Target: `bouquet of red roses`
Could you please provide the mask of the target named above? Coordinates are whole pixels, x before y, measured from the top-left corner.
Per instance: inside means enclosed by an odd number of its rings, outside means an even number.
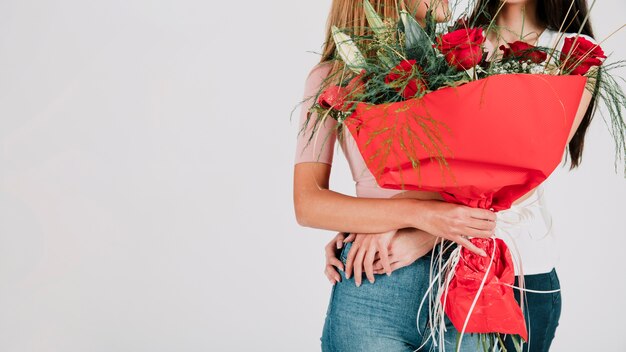
[[[360,38],[334,26],[333,38],[344,69],[329,77],[328,82],[319,92],[310,113],[316,112],[315,125],[329,117],[338,120],[338,128],[347,128],[356,142],[366,164],[381,188],[438,192],[448,201],[497,211],[509,208],[513,202],[545,180],[560,163],[585,87],[607,105],[619,159],[623,160],[626,149],[624,142],[626,130],[622,114],[626,98],[603,62],[606,57],[600,46],[584,35],[565,38],[561,49],[535,47],[520,41],[503,48],[502,57],[488,61],[484,52],[485,37],[482,28],[473,27],[463,20],[441,31],[434,24],[423,27],[407,12],[401,11],[397,20],[381,19],[367,0],[364,5],[371,33]],[[446,285],[439,298],[446,314],[460,332],[513,334],[527,340],[527,332],[522,312],[513,295],[514,272],[510,253],[502,240],[471,239],[473,243],[489,254],[488,258],[479,257],[464,249],[458,249],[454,267],[444,274]]]

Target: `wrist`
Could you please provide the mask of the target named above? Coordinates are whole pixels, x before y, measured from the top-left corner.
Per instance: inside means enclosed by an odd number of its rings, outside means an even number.
[[[427,202],[422,199],[411,198],[407,198],[406,201],[407,201],[408,207],[404,221],[405,221],[402,225],[402,227],[412,227],[417,229],[421,229],[426,221],[430,213],[430,210],[427,205]]]
[[[410,227],[423,230],[424,225],[428,220],[430,216],[431,212],[430,208],[428,206],[428,201],[420,199],[410,199],[410,207],[408,219],[408,224],[404,227]]]

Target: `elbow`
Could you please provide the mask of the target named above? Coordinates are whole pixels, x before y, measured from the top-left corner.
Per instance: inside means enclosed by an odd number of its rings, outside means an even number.
[[[296,215],[296,220],[299,226],[300,225],[302,227],[312,227],[306,218],[300,215]]]
[[[309,194],[303,194],[296,192],[294,195],[294,205],[295,217],[298,224],[303,227],[314,227],[312,220],[312,206],[314,202],[312,199],[313,197]]]
[[[305,202],[297,201],[294,202],[295,217],[298,224],[303,227],[311,227],[310,218],[308,214],[308,210],[306,206]]]

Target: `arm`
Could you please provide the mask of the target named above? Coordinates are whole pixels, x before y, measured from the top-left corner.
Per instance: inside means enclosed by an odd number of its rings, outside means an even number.
[[[406,227],[412,227],[424,221],[423,217],[426,210],[422,201],[415,199],[392,199],[360,198],[348,196],[329,189],[329,180],[331,165],[323,163],[307,163],[298,163],[294,169],[294,205],[296,217],[299,224],[303,226],[343,232],[370,233],[380,233]]]
[[[319,162],[297,163],[294,169],[294,206],[297,222],[303,226],[342,232],[367,234],[372,233],[382,233],[408,227],[418,228],[430,233],[443,236],[459,236],[490,237],[493,233],[496,218],[495,214],[488,210],[469,207],[437,200],[424,200],[409,198],[394,198],[384,199],[351,197],[328,189],[331,165]]]
[[[330,72],[330,65],[318,65],[310,73],[305,83],[304,102],[301,108],[295,159],[293,191],[294,209],[297,222],[303,226],[342,232],[380,233],[400,228],[413,226],[412,219],[418,215],[420,205],[418,201],[406,199],[389,199],[357,198],[341,194],[329,189],[329,181],[336,137],[336,121],[331,118],[319,123],[315,132],[313,128],[316,115],[311,115],[307,125],[307,112],[313,104],[312,98]]]
[[[583,119],[591,101],[592,97],[592,93],[586,87],[583,92],[579,106],[575,117],[572,126],[572,128],[569,134],[567,142],[569,145],[569,143],[575,134],[579,126]],[[592,80],[591,76],[589,79]]]
[[[336,137],[335,127],[337,122],[330,117],[318,124],[313,132],[317,116],[312,115],[307,125],[307,112],[314,102],[309,98],[301,109],[295,158],[293,192],[294,208],[297,222],[303,226],[341,232],[368,233],[382,233],[406,227],[416,227],[437,235],[488,237],[492,235],[495,214],[489,211],[441,201],[410,199],[395,199],[360,198],[344,195],[329,189],[329,181]],[[305,99],[314,96],[328,74],[330,66],[318,65],[308,76],[305,86]]]

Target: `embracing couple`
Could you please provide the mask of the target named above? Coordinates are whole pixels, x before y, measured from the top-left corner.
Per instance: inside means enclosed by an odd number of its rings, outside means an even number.
[[[445,202],[438,192],[406,191],[379,188],[349,132],[335,129],[337,121],[329,118],[317,127],[315,140],[307,144],[308,133],[301,133],[298,138],[294,172],[294,206],[299,225],[340,232],[326,247],[326,275],[333,285],[321,339],[322,351],[405,351],[456,350],[459,333],[448,320],[443,340],[434,339],[429,321],[429,305],[419,308],[430,286],[432,256],[447,254],[438,252],[442,240],[452,241],[481,256],[487,255],[470,242],[467,237],[490,238],[494,236],[505,241],[511,251],[515,265],[515,286],[525,288],[515,290],[516,300],[522,300],[529,339],[523,346],[524,351],[548,351],[555,334],[561,311],[560,285],[555,269],[558,253],[549,213],[546,208],[542,185],[537,187],[516,201],[510,209],[498,213]],[[534,46],[561,49],[565,38],[578,33],[595,43],[585,0],[477,0],[468,21],[480,26],[487,26],[485,48],[487,57],[493,59],[503,55],[512,43],[520,40]],[[302,107],[299,126],[304,127],[314,97],[326,79],[344,68],[334,59],[337,49],[332,38],[332,27],[350,28],[359,35],[366,23],[362,0],[333,0],[328,20],[326,41],[320,62],[311,70],[306,81],[304,96],[308,100]],[[450,21],[451,9],[447,0],[422,0],[398,2],[394,0],[370,0],[375,10],[385,18],[395,18],[401,5],[423,26],[429,10],[438,23]],[[590,123],[595,102],[586,88],[569,136],[567,149],[573,168],[580,164],[586,130]],[[348,196],[328,189],[336,139],[350,166],[358,197]],[[479,351],[481,342],[478,334],[465,334],[458,351]],[[504,338],[507,351],[516,351],[512,340]]]

